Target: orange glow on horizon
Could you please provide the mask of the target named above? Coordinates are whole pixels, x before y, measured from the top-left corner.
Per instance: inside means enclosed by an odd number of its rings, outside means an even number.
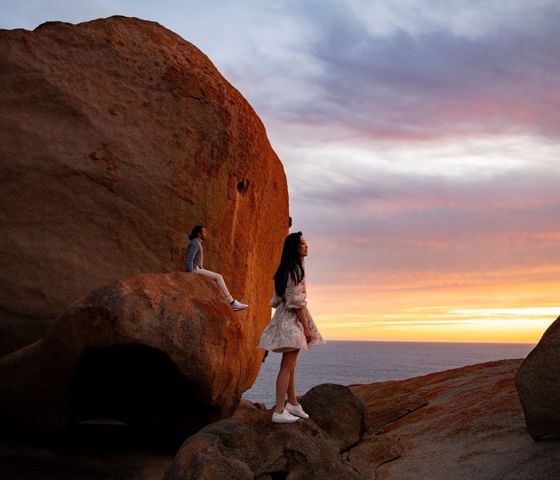
[[[456,287],[422,288],[418,286],[407,289],[361,285],[356,286],[340,285],[319,285],[308,287],[309,308],[324,337],[333,340],[417,341],[434,342],[517,343],[537,343],[551,323],[560,315],[560,301],[558,297],[560,283],[537,282],[523,285],[476,285]]]

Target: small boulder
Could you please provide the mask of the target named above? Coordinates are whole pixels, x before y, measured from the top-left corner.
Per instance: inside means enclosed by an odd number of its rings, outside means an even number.
[[[202,276],[185,273],[139,275],[96,289],[88,296],[70,307],[49,329],[44,339],[0,359],[0,427],[25,428],[33,430],[59,430],[85,422],[107,419],[123,422],[138,431],[180,436],[181,440],[209,423],[232,415],[237,408],[244,386],[243,363],[248,360],[241,354],[243,345],[240,322],[214,282]]]
[[[365,429],[365,408],[361,401],[346,386],[335,384],[323,384],[312,388],[299,400],[304,409],[318,426],[334,438],[337,442],[341,451],[347,450],[357,443]]]
[[[560,317],[558,317],[545,332],[537,345],[530,353],[524,361],[516,374],[515,383],[524,411],[527,428],[532,437],[537,440],[549,437],[560,437]]]

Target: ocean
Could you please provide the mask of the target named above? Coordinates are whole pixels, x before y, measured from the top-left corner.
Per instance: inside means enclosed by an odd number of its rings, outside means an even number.
[[[399,380],[444,370],[490,361],[506,359],[523,358],[534,348],[534,344],[447,343],[407,342],[340,341],[328,341],[326,345],[315,347],[306,352],[301,350],[298,359],[296,386],[298,395],[302,395],[314,386],[324,383],[336,383],[345,385],[371,383],[392,380]],[[282,355],[270,351],[252,388],[244,393],[243,397],[254,402],[263,402],[270,408],[275,404],[275,381]]]

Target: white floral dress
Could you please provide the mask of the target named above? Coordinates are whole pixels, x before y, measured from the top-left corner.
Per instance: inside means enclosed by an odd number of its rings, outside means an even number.
[[[310,347],[326,343],[317,328],[307,308],[305,279],[296,285],[290,276],[283,298],[279,297],[275,290],[269,305],[276,309],[271,321],[262,333],[258,347],[277,352],[282,352],[297,349],[302,349],[306,350]],[[313,339],[308,343],[305,338],[303,326],[297,317],[296,312],[299,308],[304,308],[307,316],[309,329]]]

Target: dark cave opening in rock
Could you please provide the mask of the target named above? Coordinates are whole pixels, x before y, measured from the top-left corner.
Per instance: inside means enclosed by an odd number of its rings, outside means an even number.
[[[195,388],[179,371],[177,367],[164,352],[144,345],[118,345],[109,347],[89,347],[82,355],[76,372],[70,384],[68,396],[68,405],[70,420],[73,426],[88,424],[91,430],[94,424],[97,434],[104,425],[114,428],[118,425],[134,435],[146,434],[152,438],[158,438],[181,441],[207,424],[217,420],[219,416],[218,408],[207,405],[197,399]]]

